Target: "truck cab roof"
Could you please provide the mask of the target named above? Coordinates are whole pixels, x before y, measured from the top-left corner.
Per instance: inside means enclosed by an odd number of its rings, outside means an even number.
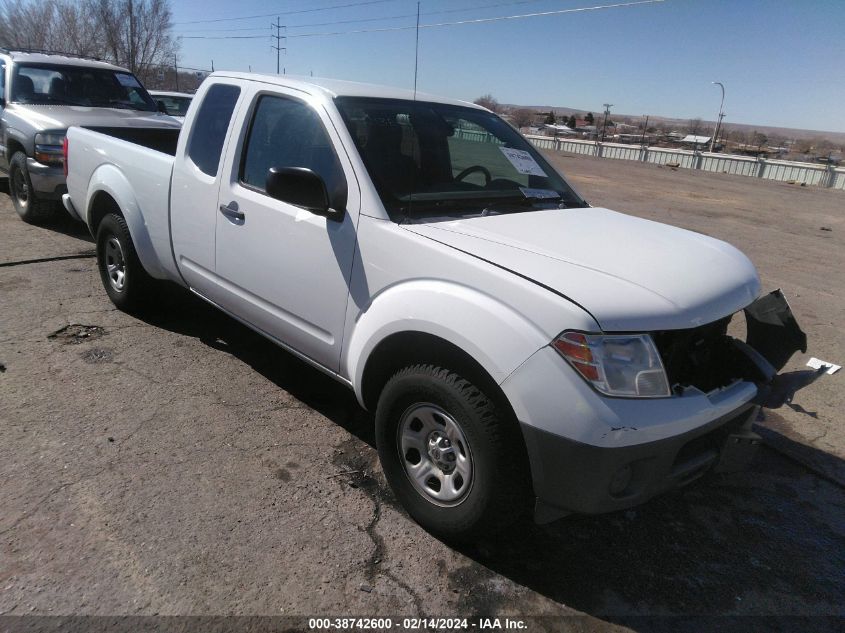
[[[80,57],[62,53],[34,52],[0,48],[0,55],[6,55],[13,63],[31,63],[61,65],[106,69],[126,72],[130,72],[128,69],[103,61],[92,58]]]
[[[474,108],[484,110],[481,106],[465,101],[443,97],[422,92],[368,83],[326,78],[291,76],[293,75],[277,75],[218,71],[211,74],[211,78],[217,77],[221,78],[226,77],[252,81],[257,81],[288,88],[299,89],[311,94],[319,94],[329,99],[337,97],[362,97],[426,101]]]

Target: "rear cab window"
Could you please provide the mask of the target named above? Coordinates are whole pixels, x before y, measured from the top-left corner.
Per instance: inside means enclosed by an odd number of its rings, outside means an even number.
[[[222,150],[226,136],[241,90],[238,86],[221,83],[210,86],[203,99],[192,125],[191,135],[187,148],[187,155],[190,159],[201,171],[210,176],[216,177],[222,155]]]

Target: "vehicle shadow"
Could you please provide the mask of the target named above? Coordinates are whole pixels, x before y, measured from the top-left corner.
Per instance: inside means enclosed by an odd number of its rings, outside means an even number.
[[[39,226],[41,228],[53,231],[91,243],[94,242],[85,224],[71,218],[59,202],[58,207],[53,215],[50,219]],[[0,178],[0,194],[9,194],[9,185],[8,178]]]
[[[63,208],[59,208],[55,213],[53,217],[39,226],[41,228],[60,233],[93,244],[95,241],[89,232],[85,223],[72,219]]]
[[[845,500],[841,487],[813,475],[803,467],[768,448],[762,448],[750,472],[711,476],[682,490],[670,492],[636,509],[598,516],[571,516],[548,526],[537,526],[527,520],[500,535],[468,545],[448,544],[477,563],[491,582],[486,584],[477,564],[451,573],[444,580],[464,592],[472,582],[466,607],[486,616],[495,610],[497,600],[495,576],[501,575],[563,605],[607,621],[642,631],[713,630],[834,630],[842,623],[845,582]],[[155,311],[141,317],[149,324],[198,339],[243,361],[287,392],[373,447],[372,417],[361,409],[349,390],[183,290],[174,286],[164,289]],[[376,478],[360,488],[384,502],[393,504],[392,495]],[[837,615],[789,620],[790,614]],[[775,617],[764,622],[746,615]]]

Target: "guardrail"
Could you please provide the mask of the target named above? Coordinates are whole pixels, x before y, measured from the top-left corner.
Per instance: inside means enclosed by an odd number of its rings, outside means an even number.
[[[686,150],[558,138],[529,135],[528,139],[538,148],[619,160],[629,160],[676,167],[796,183],[845,190],[845,169],[828,165],[738,156],[734,155]]]

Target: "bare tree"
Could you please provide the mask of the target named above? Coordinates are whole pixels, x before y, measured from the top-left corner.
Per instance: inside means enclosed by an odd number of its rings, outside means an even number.
[[[532,123],[534,116],[534,111],[527,108],[520,108],[513,111],[512,114],[513,121],[517,128],[527,127]]]
[[[499,103],[492,95],[488,93],[478,98],[474,102],[475,104],[486,108],[494,112],[498,112],[502,109]]]
[[[0,46],[43,49],[101,58],[129,68],[144,81],[151,79],[159,66],[172,67],[179,43],[172,33],[170,0],[3,0],[0,4]]]
[[[0,8],[0,45],[9,47],[43,49],[51,49],[53,44],[52,37],[56,32],[57,3],[53,0],[47,0],[43,2],[31,2],[24,0],[6,0]]]
[[[690,119],[687,125],[687,133],[691,135],[698,135],[702,129],[703,123],[700,118]]]
[[[61,33],[63,45],[60,49],[78,55],[93,57],[103,57],[105,52],[102,41],[103,29],[96,12],[90,2],[79,4],[68,2],[56,3],[55,32]]]
[[[102,41],[107,57],[128,68],[143,80],[147,79],[159,65],[171,65],[178,48],[178,43],[171,33],[171,12],[168,0],[86,0],[90,10],[98,15],[102,30]]]

